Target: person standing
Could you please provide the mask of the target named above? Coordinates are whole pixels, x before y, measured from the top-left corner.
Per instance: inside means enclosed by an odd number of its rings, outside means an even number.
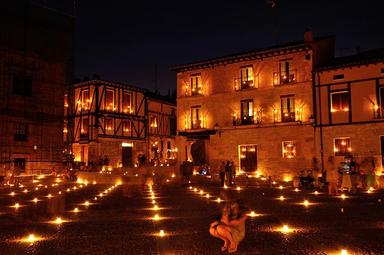
[[[230,186],[231,184],[231,172],[230,174],[231,170],[230,161],[227,161],[225,167],[225,182],[227,186]]]
[[[219,171],[220,171],[219,173],[220,181],[220,185],[223,187],[225,183],[225,168],[226,166],[225,161],[221,161],[223,162],[221,163]]]
[[[235,161],[231,161],[231,165],[230,163],[231,169],[231,185],[233,185],[235,181],[236,172],[236,168],[234,162]]]
[[[331,155],[328,159],[327,182],[328,180],[328,194],[337,195],[338,193],[338,185],[339,174],[336,168],[333,155],[332,157]]]
[[[359,172],[358,165],[352,156],[351,155],[350,160],[349,166],[350,172],[349,172],[351,183],[351,191],[353,194],[356,193],[357,189],[357,180]]]

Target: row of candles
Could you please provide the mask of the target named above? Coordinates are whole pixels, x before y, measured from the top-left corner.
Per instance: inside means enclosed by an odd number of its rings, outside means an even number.
[[[153,190],[152,185],[149,185],[148,187],[149,189],[151,202],[153,206],[152,209],[155,213],[151,220],[155,221],[154,222],[164,219],[162,216],[161,218],[157,212],[161,209],[159,206],[157,201],[156,200],[155,192]],[[164,237],[166,236],[166,232],[162,229],[160,229],[158,233],[155,235],[160,237]]]
[[[205,191],[189,185],[188,189],[201,197],[208,199],[208,201],[219,203],[226,202],[220,196],[216,197]],[[286,224],[282,224],[284,225],[274,228],[274,232],[279,232],[285,235],[292,234],[301,230],[298,228],[294,228]],[[301,205],[307,208],[308,207],[317,204],[305,199],[301,202],[296,204]],[[263,216],[263,214],[257,213],[253,210],[248,213],[248,217],[253,218]],[[339,251],[330,254],[339,255],[348,255],[350,254],[347,249],[342,249]],[[231,189],[239,192],[243,189],[239,186],[232,188],[227,187],[229,186],[224,186],[224,189]],[[281,195],[276,199],[280,201],[284,201],[288,198]],[[338,197],[344,201],[349,196],[342,194]],[[275,188],[282,190],[288,188],[281,185]],[[367,192],[369,194],[374,192],[374,188],[370,187]],[[322,193],[315,191],[312,194],[317,196]],[[301,192],[297,187],[292,191],[297,192]],[[344,212],[344,209],[342,207],[341,212]],[[380,198],[379,201],[380,203]]]
[[[75,207],[71,210],[69,212],[77,214],[89,208],[89,206],[94,205],[98,199],[99,200],[104,197],[108,196],[108,194],[117,188],[121,183],[117,183],[112,185],[104,190],[93,197],[93,202],[90,202],[90,200],[86,200],[80,204],[83,208],[79,210],[79,207]],[[35,233],[31,233],[26,236],[20,239],[14,240],[17,242],[27,243],[27,244],[31,245],[39,241],[45,240],[46,238]],[[64,192],[69,192],[78,190],[88,186],[88,182],[84,181],[78,186],[74,186],[65,190],[61,190],[57,192],[57,195],[60,195]],[[51,220],[46,222],[49,224],[60,225],[71,221],[70,219],[66,219],[58,216]],[[12,207],[17,209],[23,206],[16,202]],[[35,203],[42,201],[36,198],[32,200]],[[48,200],[54,196],[49,194],[46,196]],[[97,184],[96,181],[92,182],[93,185]]]

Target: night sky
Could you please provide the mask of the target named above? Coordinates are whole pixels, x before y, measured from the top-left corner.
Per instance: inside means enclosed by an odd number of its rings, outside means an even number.
[[[76,9],[75,60],[76,77],[81,78],[85,76],[92,78],[93,74],[97,74],[103,79],[123,82],[151,89],[155,88],[155,65],[158,65],[158,88],[163,93],[167,93],[168,89],[174,89],[176,85],[176,77],[174,72],[170,70],[171,66],[208,58],[270,46],[279,43],[302,40],[305,29],[310,26],[316,36],[336,35],[336,52],[339,56],[355,53],[358,46],[362,50],[384,47],[383,18],[381,17],[383,10],[382,1],[326,0],[280,0],[274,9],[266,0],[241,0],[225,1],[221,0],[169,1],[120,1],[78,0]],[[73,1],[44,0],[47,5],[68,13],[73,13]]]

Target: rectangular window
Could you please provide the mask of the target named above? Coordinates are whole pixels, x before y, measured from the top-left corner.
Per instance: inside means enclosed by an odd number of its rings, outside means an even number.
[[[105,122],[106,126],[105,124],[105,129],[108,131],[113,131],[114,129],[114,123],[112,118],[106,118]]]
[[[13,76],[13,92],[15,95],[26,96],[32,96],[32,78],[27,76]]]
[[[344,78],[344,74],[336,74],[338,75],[334,75],[333,78],[335,80],[345,79]]]
[[[203,94],[202,87],[201,75],[194,75],[190,77],[191,89],[191,94],[194,95],[201,95]]]
[[[246,125],[253,124],[254,123],[253,104],[253,100],[244,100],[242,101],[241,102],[241,123],[242,125]]]
[[[239,148],[240,168],[242,171],[251,172],[257,171],[257,146],[255,145],[240,145]]]
[[[334,141],[334,150],[335,156],[345,156],[351,153],[352,149],[351,147],[350,138],[349,137],[345,137],[343,138],[335,138]]]
[[[283,141],[282,144],[282,152],[283,158],[292,158],[296,157],[296,145],[294,141]]]
[[[123,134],[126,135],[130,134],[131,130],[131,121],[129,121],[125,120],[124,122],[123,120]]]
[[[384,118],[384,87],[380,87],[379,90],[379,102],[377,114],[378,117]]]
[[[274,84],[276,85],[289,83],[297,81],[296,80],[296,73],[293,68],[293,64],[292,60],[285,60],[279,62],[279,73],[274,75]]]
[[[156,116],[151,116],[150,119],[150,127],[153,128],[157,128],[158,126],[158,121]]]
[[[249,67],[244,67],[240,68],[240,83],[241,89],[254,88],[254,82],[253,67],[251,66],[247,66]]]
[[[107,88],[105,95],[105,109],[108,111],[114,111],[115,109],[114,94],[114,90],[108,89]]]
[[[87,136],[88,136],[89,126],[89,118],[85,117],[86,118],[82,118],[81,134]]]
[[[23,123],[16,123],[15,126],[14,140],[17,141],[27,141],[28,139],[28,125]]]
[[[294,95],[289,95],[285,96],[281,96],[281,121],[284,122],[294,122],[295,120],[295,99]]]
[[[65,94],[64,97],[64,107],[67,108],[69,107],[68,98],[68,94]]]
[[[24,158],[14,158],[14,168],[17,173],[24,172],[25,172],[26,168],[26,159]]]
[[[123,92],[122,103],[122,108],[124,113],[131,113],[131,94],[127,92]]]
[[[82,104],[82,110],[84,111],[88,111],[90,107],[90,98],[89,98],[90,96],[88,88],[87,90],[82,90],[82,94],[81,98]]]
[[[191,128],[194,129],[198,129],[202,128],[201,108],[201,107],[202,106],[195,106],[191,107]]]
[[[344,111],[349,111],[349,95],[348,91],[343,91],[339,92],[335,92],[331,93],[331,112]]]

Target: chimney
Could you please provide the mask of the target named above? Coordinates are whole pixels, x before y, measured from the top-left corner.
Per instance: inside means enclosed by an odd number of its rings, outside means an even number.
[[[307,28],[305,32],[304,33],[304,43],[308,43],[313,42],[314,38],[313,37],[313,33],[311,29]]]

